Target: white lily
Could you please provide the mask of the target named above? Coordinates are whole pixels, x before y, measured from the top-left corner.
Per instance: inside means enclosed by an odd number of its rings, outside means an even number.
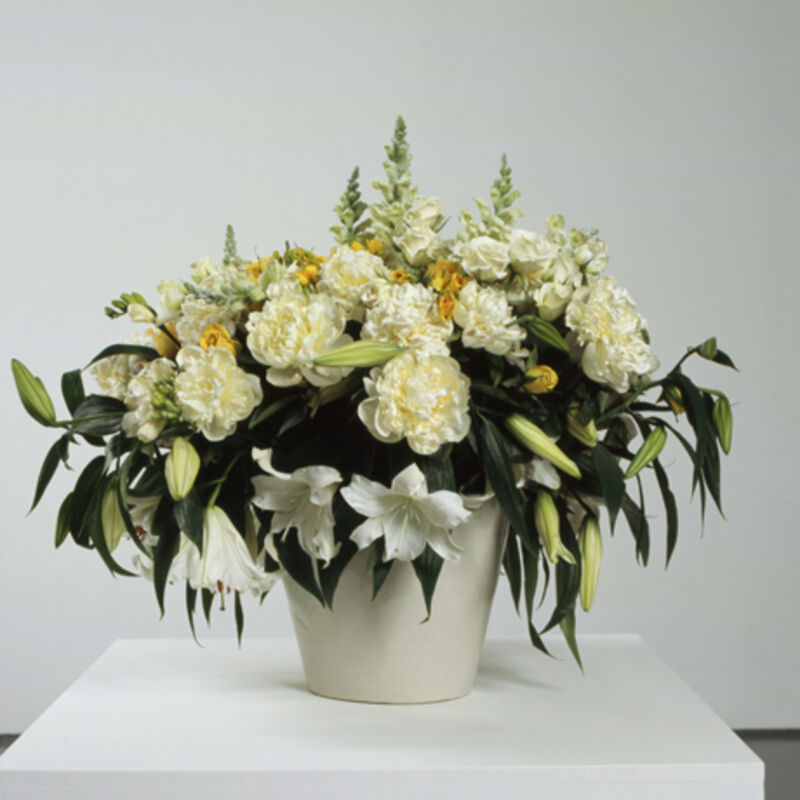
[[[385,543],[385,560],[395,559],[409,561],[421,556],[427,544],[440,556],[449,561],[458,562],[462,551],[452,537],[452,530],[469,518],[470,514],[458,493],[444,490],[429,493],[425,476],[416,464],[411,464],[395,477],[390,488],[359,475],[354,475],[350,484],[340,492],[349,505],[368,518],[352,531],[351,538],[362,550],[383,535]]]
[[[258,567],[248,549],[246,542],[223,509],[212,505],[205,509],[203,528],[203,546],[201,554],[193,542],[182,534],[180,548],[170,571],[170,580],[186,579],[193,589],[205,588],[213,592],[229,589],[240,592],[251,591],[258,594],[268,591],[276,581],[276,577]]]
[[[272,450],[253,448],[252,458],[268,475],[255,476],[252,481],[255,492],[252,502],[258,508],[274,512],[270,533],[286,533],[291,528],[296,528],[300,546],[309,555],[326,563],[338,553],[339,546],[334,540],[334,520],[332,508],[333,497],[342,479],[340,474],[336,469],[326,466],[311,466],[298,469],[289,474],[277,470],[271,466]]]

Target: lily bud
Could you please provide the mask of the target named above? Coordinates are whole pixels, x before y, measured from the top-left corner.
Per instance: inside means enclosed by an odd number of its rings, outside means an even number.
[[[602,557],[602,540],[597,517],[587,514],[582,525],[579,536],[579,544],[581,556],[581,573],[580,594],[581,604],[584,611],[589,611],[593,603],[598,581]]]
[[[625,474],[625,478],[628,479],[634,476],[655,459],[660,453],[666,443],[667,435],[665,428],[659,426],[653,429],[631,462]]]
[[[572,564],[576,563],[573,555],[564,545],[560,537],[560,518],[553,497],[549,492],[542,490],[537,495],[534,511],[534,517],[535,525],[548,560],[555,564],[561,558]]]
[[[359,340],[331,350],[319,356],[313,360],[314,365],[329,367],[368,367],[382,365],[404,350],[401,346],[393,343],[368,340]]]
[[[101,507],[101,522],[104,539],[109,552],[113,552],[118,545],[125,527],[125,523],[122,515],[116,490],[112,485],[106,491],[103,497]]]
[[[727,455],[730,451],[732,435],[732,413],[730,403],[725,395],[721,395],[714,404],[713,411],[713,420],[722,449]]]
[[[581,474],[577,465],[538,427],[520,414],[513,414],[506,419],[505,424],[508,429],[518,441],[529,449],[535,454],[545,459],[570,476],[580,478]]]
[[[56,419],[53,403],[41,380],[33,375],[23,363],[13,358],[11,363],[13,376],[20,399],[27,412],[39,423],[46,426],[52,425]]]
[[[598,432],[594,420],[590,420],[586,425],[582,424],[580,417],[580,412],[576,407],[567,412],[567,429],[574,438],[583,444],[591,448],[597,444],[598,440]]]
[[[192,489],[200,467],[200,458],[194,447],[186,438],[178,437],[175,441],[166,461],[165,468],[165,476],[169,492],[174,500],[180,500],[187,496]]]

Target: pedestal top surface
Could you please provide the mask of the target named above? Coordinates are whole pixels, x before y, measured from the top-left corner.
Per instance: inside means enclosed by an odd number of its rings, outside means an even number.
[[[764,765],[638,636],[585,636],[580,641],[586,675],[582,675],[557,639],[550,640],[557,658],[544,657],[523,640],[488,640],[473,693],[462,699],[429,705],[393,706],[350,703],[318,697],[306,691],[295,641],[245,639],[241,650],[230,640],[206,639],[201,649],[190,640],[117,640],[0,759],[0,777],[26,773],[259,773],[369,771],[507,770],[556,775],[579,770],[583,780],[623,773],[633,780],[704,780],[758,780]]]

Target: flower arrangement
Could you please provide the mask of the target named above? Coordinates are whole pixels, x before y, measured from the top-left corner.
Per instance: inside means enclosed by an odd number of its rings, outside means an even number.
[[[266,257],[241,258],[229,225],[220,265],[207,258],[192,265],[191,280],[164,280],[155,306],[138,293],[123,294],[106,308],[106,315],[145,324],[144,333],[103,349],[90,363],[97,389],[86,395],[80,369],[63,374],[60,387],[70,415],[59,420],[43,383],[17,360],[11,366],[22,403],[35,421],[63,432],[44,459],[32,506],[37,505],[60,462],[67,466],[71,447],[81,441],[102,451],[85,465],[57,514],[55,540],[95,550],[113,574],[151,577],[162,613],[166,584],[184,581],[191,632],[198,596],[207,619],[216,599],[232,595],[238,636],[243,629],[242,593],[263,597],[284,573],[330,607],[340,574],[357,551],[367,550],[375,595],[398,560],[413,563],[429,612],[443,561],[458,562],[461,548],[452,531],[482,504],[496,497],[510,524],[503,565],[517,609],[524,597],[524,615],[533,645],[545,651],[540,632],[560,626],[577,660],[575,613],[578,602],[588,612],[596,592],[602,554],[601,505],[612,531],[621,510],[633,534],[639,560],[648,562],[650,536],[641,478],[653,475],[665,503],[668,562],[678,533],[677,505],[659,454],[672,433],[689,456],[704,512],[707,492],[720,506],[720,449],[729,453],[732,427],[730,402],[722,392],[696,386],[682,368],[691,355],[734,367],[713,337],[691,349],[659,380],[646,326],[629,294],[605,274],[608,250],[595,229],[567,228],[563,216],[550,216],[543,234],[514,226],[521,215],[505,155],[488,202],[477,199],[477,214],[461,211],[459,233],[445,239],[441,202],[412,185],[405,123],[399,118],[384,162],[385,180],[373,183],[380,196],[369,206],[362,200],[356,167],[336,208],[335,247],[324,254],[290,244]],[[532,619],[537,591],[544,592],[553,573],[556,604],[540,631]],[[130,569],[119,564],[119,546],[125,539],[138,549]],[[689,422],[693,442],[676,427],[680,417]]]

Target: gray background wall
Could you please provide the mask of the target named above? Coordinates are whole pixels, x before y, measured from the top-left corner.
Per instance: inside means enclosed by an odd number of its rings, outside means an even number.
[[[342,0],[336,3],[4,3],[0,50],[0,134],[3,364],[19,356],[55,391],[61,371],[84,364],[102,345],[132,331],[125,321],[106,321],[101,307],[122,290],[152,291],[160,278],[181,276],[191,260],[220,253],[224,224],[234,223],[242,252],[269,252],[286,240],[326,248],[334,204],[354,163],[368,180],[377,176],[396,113],[409,123],[414,175],[424,193],[440,195],[453,219],[474,194],[486,194],[503,150],[509,154],[528,228],[542,230],[544,215],[559,210],[574,224],[599,227],[611,250],[610,270],[637,298],[665,367],[691,345],[714,333],[742,368],[741,374],[694,365],[697,381],[722,387],[735,401],[734,455],[723,465],[727,523],[711,512],[702,535],[697,504],[688,502],[688,468],[673,450],[682,521],[681,539],[669,573],[663,571],[663,539],[658,538],[650,568],[635,566],[632,540],[623,525],[608,544],[596,609],[578,621],[582,632],[634,631],[642,634],[732,726],[800,727],[797,569],[800,559],[798,532],[797,296],[798,136],[796,5],[776,2],[406,2],[395,4]],[[71,479],[61,473],[39,510],[25,518],[36,473],[52,437],[23,416],[7,371],[0,387],[3,454],[0,487],[0,731],[21,731],[114,637],[187,635],[180,592],[171,594],[167,619],[159,623],[151,588],[144,582],[111,579],[97,558],[68,545],[56,554],[51,543],[54,515]],[[290,623],[280,589],[261,608],[249,605],[246,636],[290,635]],[[490,630],[495,636],[524,633],[502,585]],[[233,637],[229,612],[216,618],[212,634]]]

